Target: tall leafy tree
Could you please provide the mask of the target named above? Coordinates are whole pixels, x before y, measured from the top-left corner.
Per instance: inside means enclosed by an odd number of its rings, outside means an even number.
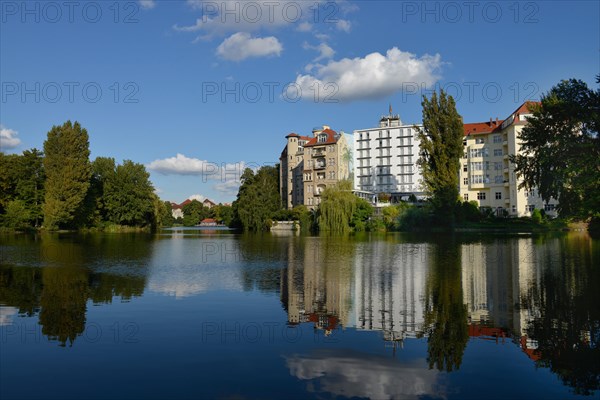
[[[279,166],[263,166],[255,173],[247,167],[240,178],[241,184],[236,201],[233,202],[234,219],[241,228],[248,231],[261,231],[270,229],[271,219],[275,212],[281,208],[281,203],[278,185],[279,185]]]
[[[424,188],[429,194],[431,203],[439,221],[446,224],[453,224],[454,208],[458,200],[460,158],[463,152],[463,126],[462,117],[458,114],[454,99],[441,90],[439,95],[434,91],[430,99],[423,97],[422,105],[423,123],[423,130],[417,127],[420,144],[420,157],[418,163],[422,170]]]
[[[44,198],[44,189],[45,175],[43,165],[43,153],[36,149],[26,150],[20,155],[13,154],[7,155],[0,153],[0,215],[4,214],[3,223],[14,228],[25,228],[39,225],[42,218],[42,210],[41,206]]]
[[[74,221],[77,214],[80,210],[90,185],[91,169],[89,158],[89,139],[87,131],[77,122],[68,121],[61,126],[53,126],[48,133],[47,139],[44,143],[44,167],[46,174],[45,200],[43,205],[44,219],[44,226],[49,229],[68,227],[74,227]]]
[[[92,224],[97,226],[100,221],[109,221],[105,197],[105,187],[108,182],[115,179],[116,169],[116,164],[114,158],[104,157],[97,157],[92,163],[92,174],[89,201],[90,205],[93,209]]]
[[[335,186],[327,187],[322,194],[322,200],[318,209],[318,221],[319,229],[323,231],[328,231],[344,233],[350,231],[350,223],[358,205],[358,197],[352,193],[352,186],[350,180],[338,182]]]
[[[42,210],[42,204],[44,200],[45,173],[43,162],[43,153],[34,148],[30,150],[25,150],[19,158],[19,162],[18,181],[16,187],[16,191],[18,198],[24,202],[29,212],[32,225],[38,226],[41,222],[43,217]]]
[[[103,196],[108,220],[113,223],[121,225],[134,226],[141,226],[152,225],[155,219],[154,212],[154,189],[144,165],[127,160],[121,165],[116,166],[114,175],[109,175],[104,184],[104,191]]]
[[[580,80],[571,79],[562,81],[541,98],[541,104],[529,104],[530,109],[534,115],[528,119],[528,124],[520,133],[521,153],[510,158],[516,165],[515,171],[524,179],[521,187],[529,188],[536,187],[545,202],[553,197],[559,200],[558,209],[561,215],[585,218],[600,213],[600,146],[600,138],[598,134],[600,125],[600,88],[595,92],[588,88],[587,84]]]
[[[204,219],[208,217],[209,213],[209,209],[197,200],[192,200],[191,202],[185,205],[182,209],[184,215],[183,222],[184,226],[194,226]]]

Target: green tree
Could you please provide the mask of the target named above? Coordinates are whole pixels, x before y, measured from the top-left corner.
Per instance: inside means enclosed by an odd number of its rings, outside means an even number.
[[[77,122],[68,121],[61,126],[53,126],[48,133],[47,139],[44,143],[44,167],[46,175],[45,194],[45,199],[43,207],[44,217],[44,226],[48,229],[53,229],[67,227],[73,227],[73,223],[77,214],[80,210],[89,188],[91,175],[91,167],[89,159],[89,139],[87,131]]]
[[[458,198],[460,158],[463,153],[463,126],[462,117],[458,114],[454,99],[441,90],[439,96],[434,92],[430,99],[423,97],[422,105],[423,109],[423,129],[416,127],[420,143],[420,157],[418,163],[422,170],[424,187],[429,196],[433,209],[438,221],[446,225],[451,225],[454,221],[454,211]]]
[[[42,205],[44,197],[45,173],[43,163],[43,153],[34,148],[30,150],[25,150],[19,158],[20,166],[18,173],[18,181],[16,187],[16,191],[17,197],[25,203],[30,215],[31,223],[36,226],[40,224],[43,217],[42,210]]]
[[[90,192],[90,196],[91,207],[93,207],[93,218],[91,222],[92,225],[97,225],[104,221],[109,221],[108,210],[106,206],[105,189],[107,182],[115,179],[116,169],[115,159],[107,157],[97,157],[92,163],[92,174]]]
[[[327,231],[344,233],[350,231],[350,223],[358,204],[358,198],[352,192],[352,183],[348,180],[338,182],[335,186],[330,187],[326,187],[322,194],[322,199],[318,209],[318,221],[319,229],[323,231]]]
[[[372,205],[367,201],[363,199],[356,197],[356,205],[354,210],[352,216],[350,223],[351,227],[356,231],[363,231],[367,229],[367,224],[374,212]]]
[[[205,218],[207,218],[209,210],[200,202],[197,200],[193,200],[184,206],[183,206],[182,210],[184,215],[183,222],[183,226],[194,226],[196,225]]]
[[[227,226],[231,226],[233,219],[233,209],[231,206],[219,204],[214,207],[214,216],[217,221]]]
[[[241,184],[237,197],[232,206],[233,206],[235,224],[247,231],[262,231],[270,229],[272,217],[281,207],[281,203],[279,191],[279,166],[264,166],[259,169],[256,174],[247,167],[240,178]]]
[[[4,213],[9,202],[17,198],[16,192],[16,188],[18,180],[20,159],[20,156],[16,154],[5,154],[0,152],[0,213]]]
[[[600,88],[595,92],[588,88],[587,84],[580,80],[571,79],[562,81],[541,98],[541,104],[530,103],[529,107],[533,114],[519,136],[521,143],[520,154],[511,156],[511,161],[516,164],[515,172],[524,179],[521,188],[537,188],[542,198],[547,201],[554,197],[559,200],[558,211],[563,216],[586,218],[600,212],[600,139],[598,132],[600,125]]]
[[[157,216],[158,222],[157,226],[171,227],[175,223],[175,219],[172,214],[172,207],[170,201],[161,201],[157,197],[155,204],[157,208],[155,212]]]
[[[122,165],[116,166],[114,175],[105,181],[103,197],[105,205],[107,217],[110,222],[121,225],[134,226],[145,226],[152,225],[155,219],[154,210],[154,200],[155,198],[153,186],[149,179],[149,174],[142,164],[135,163],[129,160],[125,160]]]
[[[31,212],[24,201],[20,200],[13,200],[8,203],[6,208],[6,212],[3,219],[3,225],[12,228],[21,230],[30,227]]]
[[[27,210],[28,219],[25,225],[32,226],[38,226],[43,218],[42,210],[41,206],[44,198],[44,187],[45,175],[43,165],[43,154],[35,148],[30,150],[26,150],[20,155],[5,155],[0,152],[0,215],[8,212],[7,206],[14,201],[20,201],[12,205],[10,218],[12,226],[14,225],[17,209],[17,205],[23,205]],[[20,220],[19,227],[24,228],[23,221]],[[26,214],[18,213],[21,218]],[[5,222],[9,221],[5,218]]]

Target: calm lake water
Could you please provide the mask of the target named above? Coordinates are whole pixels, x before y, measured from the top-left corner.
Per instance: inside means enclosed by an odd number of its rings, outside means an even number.
[[[475,399],[488,398],[598,399],[600,395],[600,242],[580,233],[539,236],[368,235],[343,238],[236,234],[225,231],[174,229],[155,234],[61,234],[0,236],[0,398],[106,399],[111,398],[334,398],[338,397]]]

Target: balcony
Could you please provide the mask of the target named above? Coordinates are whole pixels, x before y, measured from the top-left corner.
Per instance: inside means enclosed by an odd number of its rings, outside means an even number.
[[[314,157],[323,157],[327,154],[326,153],[325,149],[313,149],[311,155]]]
[[[316,170],[318,170],[326,168],[326,163],[317,163],[319,162],[315,163],[314,168]]]
[[[504,182],[504,187],[509,187],[509,182],[507,181]]]
[[[510,203],[510,198],[506,197],[508,198],[505,198],[505,203],[508,204]]]
[[[507,167],[506,166],[503,170],[503,174],[504,173],[508,174],[509,172],[509,168]]]

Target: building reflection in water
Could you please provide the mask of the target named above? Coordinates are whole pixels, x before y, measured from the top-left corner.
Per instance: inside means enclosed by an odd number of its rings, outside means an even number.
[[[387,240],[339,244],[330,250],[326,241],[308,240],[301,246],[289,243],[287,269],[282,275],[281,297],[286,302],[289,324],[313,323],[316,329],[327,335],[334,329],[353,328],[359,331],[380,331],[383,339],[395,349],[407,339],[425,337],[428,341],[428,359],[430,367],[449,371],[458,369],[469,337],[473,340],[492,340],[501,345],[520,347],[525,355],[539,366],[549,368],[578,393],[589,394],[598,389],[600,378],[600,312],[597,306],[600,302],[599,251],[590,240],[580,240],[570,235],[557,238],[512,238],[456,242],[414,243]]]
[[[288,323],[292,325],[309,322],[313,324],[315,329],[329,335],[335,328],[348,326],[351,307],[352,254],[353,246],[347,242],[331,241],[327,238],[307,238],[299,245],[292,241],[288,242],[288,260],[287,269],[282,276],[282,301],[284,296],[287,301]]]

